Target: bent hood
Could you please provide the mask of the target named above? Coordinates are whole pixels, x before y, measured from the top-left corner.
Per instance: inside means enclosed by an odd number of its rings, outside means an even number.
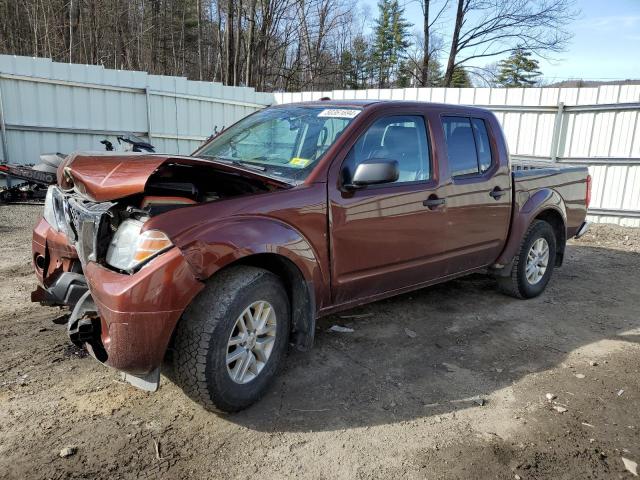
[[[209,161],[192,157],[184,157],[169,155],[144,154],[128,153],[124,154],[113,153],[103,154],[99,153],[76,153],[71,155],[59,165],[57,172],[57,183],[66,191],[74,189],[98,202],[110,201],[143,192],[148,179],[159,167],[168,162],[180,164],[197,165],[205,165],[218,170],[236,173],[251,178],[259,179],[267,183],[282,187],[288,185],[287,183],[234,166]]]

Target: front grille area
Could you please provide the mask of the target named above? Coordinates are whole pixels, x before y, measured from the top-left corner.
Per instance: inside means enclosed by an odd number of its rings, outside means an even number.
[[[64,201],[63,210],[63,217],[66,223],[66,232],[70,242],[74,244],[83,267],[88,261],[97,261],[105,257],[110,233],[108,212],[115,204],[111,202],[94,203],[72,196],[67,196]]]

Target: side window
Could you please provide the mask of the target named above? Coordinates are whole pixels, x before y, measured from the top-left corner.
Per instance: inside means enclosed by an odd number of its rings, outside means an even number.
[[[491,150],[486,125],[482,119],[462,117],[442,117],[442,123],[447,145],[447,152],[450,170],[453,177],[483,173],[489,169],[492,163]]]
[[[484,120],[476,118],[471,118],[478,156],[480,171],[482,173],[486,172],[492,165],[492,159],[488,133]]]
[[[363,161],[376,158],[380,159],[397,160],[399,167],[399,177],[396,183],[402,183],[427,180],[431,177],[430,166],[430,155],[424,119],[420,116],[392,116],[379,119],[358,139],[345,159],[343,166],[343,178],[345,183],[349,183],[356,167]]]
[[[475,142],[470,119],[465,117],[443,117],[442,121],[447,145],[447,152],[450,172],[452,176],[459,176],[479,173]]]

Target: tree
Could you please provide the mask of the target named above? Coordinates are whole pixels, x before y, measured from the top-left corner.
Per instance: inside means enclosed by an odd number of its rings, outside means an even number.
[[[542,74],[539,70],[539,64],[537,60],[530,58],[532,53],[521,48],[517,48],[507,59],[500,61],[498,65],[499,69],[499,73],[497,77],[497,82],[500,86],[507,87],[529,87],[538,84],[538,77]]]
[[[455,67],[452,77],[450,86],[452,87],[463,88],[472,87],[473,85],[470,79],[468,72],[462,67]]]
[[[363,35],[359,35],[352,41],[351,48],[343,50],[341,61],[341,70],[343,74],[342,87],[349,89],[360,89],[367,88],[367,83],[368,77],[370,49],[366,40]]]
[[[423,12],[422,60],[420,70],[419,84],[424,87],[428,86],[433,82],[429,80],[429,75],[430,71],[429,67],[429,63],[434,60],[437,49],[432,48],[432,27],[438,20],[448,6],[449,0],[445,0],[441,8],[435,16],[430,19],[430,8],[432,4],[432,0],[420,0],[421,7]]]
[[[512,51],[517,45],[534,53],[554,52],[562,51],[570,36],[564,27],[576,16],[576,12],[572,11],[573,0],[457,0],[456,14],[444,82],[446,87],[451,85],[454,69],[465,64],[474,59],[497,56]]]
[[[409,46],[408,35],[408,30],[411,25],[404,18],[404,9],[399,6],[398,0],[380,0],[378,4],[379,15],[375,23],[375,38],[372,50],[372,62],[375,67],[379,88],[389,87],[399,72],[401,62],[406,56],[406,51]]]
[[[422,37],[422,33],[417,34],[411,46],[407,51],[407,67],[412,85],[422,87],[436,87],[441,86],[443,77],[442,65],[438,59],[438,56],[442,48],[442,38],[431,32],[432,37],[430,41],[426,43],[430,49],[429,55],[424,55],[424,47],[425,43]],[[425,66],[425,58],[426,60],[426,71],[424,70]]]

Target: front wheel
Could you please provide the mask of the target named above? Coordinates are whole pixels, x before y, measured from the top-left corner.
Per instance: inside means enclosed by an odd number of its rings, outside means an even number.
[[[280,279],[268,271],[253,267],[239,266],[230,268],[214,276],[205,289],[186,310],[176,330],[172,352],[173,374],[174,380],[190,397],[210,410],[233,412],[246,408],[263,396],[272,382],[285,355],[288,342],[290,317],[288,297]]]
[[[532,298],[541,294],[545,289],[551,277],[556,260],[556,239],[553,229],[549,223],[541,220],[535,220],[527,231],[519,251],[514,260],[510,277],[498,277],[498,286],[502,292],[517,298]]]

